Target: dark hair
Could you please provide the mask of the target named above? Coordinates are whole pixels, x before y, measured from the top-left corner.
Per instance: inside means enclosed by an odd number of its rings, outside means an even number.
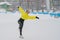
[[[31,11],[27,10],[25,11],[29,13]]]

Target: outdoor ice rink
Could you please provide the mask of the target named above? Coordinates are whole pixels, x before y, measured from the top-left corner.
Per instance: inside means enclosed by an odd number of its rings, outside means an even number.
[[[13,13],[6,13],[8,14],[2,13],[0,13],[0,40],[60,40],[60,18],[56,18],[52,17],[51,16],[47,14],[48,15],[38,14],[33,14],[36,15],[40,18],[36,20],[27,20],[24,22],[23,33],[24,39],[20,39],[19,36],[19,26],[17,22],[20,16],[21,15],[17,12],[15,13],[11,14]]]

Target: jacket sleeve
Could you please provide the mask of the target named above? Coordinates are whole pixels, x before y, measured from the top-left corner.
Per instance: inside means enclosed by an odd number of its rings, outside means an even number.
[[[21,14],[22,14],[26,13],[22,7],[19,7],[18,9]]]
[[[28,16],[28,19],[32,20],[36,19],[36,16]]]

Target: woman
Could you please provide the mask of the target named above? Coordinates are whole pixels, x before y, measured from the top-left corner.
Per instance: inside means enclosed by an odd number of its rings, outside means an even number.
[[[32,20],[36,19],[40,19],[38,18],[40,17],[34,16],[27,15],[30,13],[29,10],[26,10],[26,13],[22,7],[18,7],[18,9],[21,14],[21,16],[19,20],[18,21],[20,33],[20,38],[23,38],[22,34],[22,30],[23,26],[25,20],[31,20],[32,18]]]

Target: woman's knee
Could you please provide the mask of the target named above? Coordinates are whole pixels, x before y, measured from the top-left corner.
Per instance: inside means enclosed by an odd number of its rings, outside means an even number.
[[[22,27],[19,27],[19,29],[22,29]]]

